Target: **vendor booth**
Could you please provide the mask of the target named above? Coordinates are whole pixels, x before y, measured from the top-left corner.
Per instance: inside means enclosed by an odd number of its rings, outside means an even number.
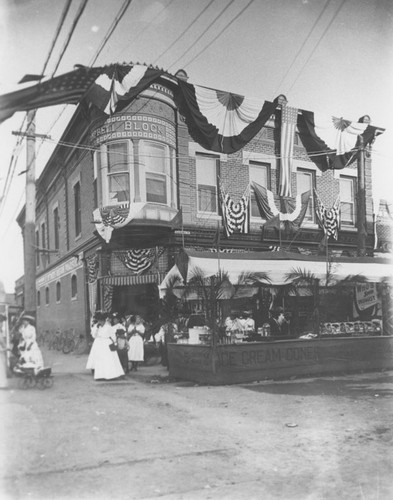
[[[185,303],[190,298],[206,314],[206,325],[182,331],[177,343],[168,344],[169,376],[201,383],[228,384],[274,378],[393,368],[392,262],[386,259],[337,257],[331,263],[322,257],[283,252],[218,253],[185,249],[179,254],[176,263],[166,276],[160,286],[161,294],[171,293]],[[273,311],[279,308],[287,329],[274,334],[271,328]],[[255,324],[253,331],[245,332],[243,313],[251,315]],[[239,327],[232,331],[228,331],[228,322],[238,321]]]

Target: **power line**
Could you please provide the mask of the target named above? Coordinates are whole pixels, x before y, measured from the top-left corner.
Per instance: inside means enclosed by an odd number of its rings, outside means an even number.
[[[107,32],[96,53],[92,60],[89,64],[90,68],[95,63],[105,46],[111,36],[124,15],[133,0],[125,0],[115,19]]]
[[[75,17],[69,33],[67,37],[66,41],[61,52],[54,70],[52,73],[51,77],[53,78],[67,49],[72,37],[78,23],[82,15],[87,4],[88,0],[82,0],[82,2],[77,13]]]
[[[298,51],[295,55],[292,61],[287,70],[283,76],[277,87],[278,89],[275,94],[277,94],[280,90],[280,88],[282,84],[286,77],[289,73],[298,57],[302,51],[309,39],[316,26],[326,10],[331,1],[332,0],[327,0],[322,10],[317,18],[314,22],[312,27],[308,34],[304,40]]]
[[[230,25],[238,19],[248,8],[254,1],[255,0],[250,0],[246,6],[224,27],[213,39],[212,41],[211,41],[199,52],[189,61],[184,65],[186,66],[190,64],[195,60],[206,50],[211,47],[212,44],[228,29]]]
[[[54,47],[58,39],[60,32],[62,28],[72,2],[72,0],[67,0],[67,2],[63,10],[53,41],[46,60],[44,64],[43,69],[41,74],[44,75],[48,63],[54,49]]]
[[[193,42],[185,52],[179,57],[176,60],[168,69],[169,69],[173,66],[192,49],[195,45],[204,35],[210,28],[224,13],[232,4],[235,0],[231,0],[222,10],[211,22],[206,28],[198,37],[197,39],[193,41]]]
[[[333,17],[323,32],[321,36],[316,44],[314,48],[305,62],[298,73],[298,74],[291,86],[288,90],[289,93],[294,86],[301,75],[304,69],[312,57],[319,45],[322,40],[333,23],[344,5],[346,1],[347,0],[343,0]]]
[[[215,0],[210,0],[210,1],[202,10],[193,20],[167,48],[157,57],[153,63],[154,64],[155,63],[172,48],[197,21],[204,13],[210,6],[214,1]],[[171,65],[173,66],[177,61],[176,61]],[[233,0],[229,3],[233,3],[234,0]]]

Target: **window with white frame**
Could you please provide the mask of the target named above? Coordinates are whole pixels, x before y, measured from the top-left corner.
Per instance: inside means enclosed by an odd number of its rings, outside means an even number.
[[[54,247],[57,251],[59,248],[59,227],[60,223],[59,214],[59,210],[57,206],[53,209],[53,218],[54,238]]]
[[[108,187],[109,195],[109,204],[123,203],[129,201],[130,201],[130,175],[129,166],[128,145],[126,141],[110,143],[106,146],[107,150]]]
[[[260,218],[260,211],[259,211],[254,191],[252,187],[252,182],[255,182],[261,186],[266,188],[270,190],[270,164],[261,162],[249,161],[249,179],[251,188],[250,193],[250,203],[251,217]]]
[[[197,192],[197,207],[199,213],[203,213],[218,214],[218,201],[217,178],[219,174],[219,160],[217,157],[198,154],[196,156],[196,170]]]
[[[74,184],[73,190],[74,192],[74,213],[75,233],[75,237],[78,237],[81,233],[82,216],[81,211],[81,192],[80,183],[79,181]]]
[[[297,181],[297,194],[303,194],[304,192],[311,191],[311,194],[304,220],[310,222],[315,222],[314,207],[314,198],[315,176],[315,172],[310,170],[304,169],[297,169],[296,179]]]
[[[354,226],[356,222],[356,179],[352,177],[348,177],[340,176],[340,198],[341,220],[341,224],[347,225]]]
[[[144,166],[144,174],[146,202],[155,203],[166,205],[170,203],[170,181],[171,175],[170,166],[169,147],[163,144],[147,141],[143,141],[143,146],[142,151],[141,162]]]

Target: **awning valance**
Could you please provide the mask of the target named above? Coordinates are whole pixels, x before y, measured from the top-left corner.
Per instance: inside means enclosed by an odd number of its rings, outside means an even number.
[[[216,275],[219,269],[228,274],[231,283],[236,284],[242,273],[265,273],[269,278],[270,282],[262,281],[262,283],[274,285],[283,285],[289,283],[287,275],[296,271],[300,271],[306,274],[311,274],[320,281],[321,285],[325,285],[327,265],[325,257],[304,255],[286,252],[259,252],[237,253],[232,254],[224,253],[219,254],[207,251],[198,251],[185,249],[173,267],[168,273],[159,288],[165,289],[175,276],[189,282],[197,269],[202,271],[206,277]],[[393,278],[393,260],[387,259],[364,257],[339,257],[330,263],[330,272],[334,281],[342,280],[350,276],[361,275],[371,282],[378,282]]]
[[[107,276],[99,278],[103,284],[107,285],[118,286],[122,286],[137,285],[154,283],[158,284],[162,282],[165,277],[165,273],[155,273],[157,274],[135,275],[127,275]]]

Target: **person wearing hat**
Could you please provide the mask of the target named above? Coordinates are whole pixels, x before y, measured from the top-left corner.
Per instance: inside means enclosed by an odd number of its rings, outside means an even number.
[[[91,332],[94,341],[87,361],[86,368],[94,371],[94,380],[109,380],[121,378],[125,375],[116,350],[111,350],[111,345],[116,344],[116,339],[110,319],[109,314],[102,312],[97,312],[94,317],[94,323]]]
[[[250,310],[246,310],[248,311],[244,311],[243,316],[244,320],[243,321],[243,325],[244,331],[247,337],[252,337],[255,332],[255,321],[252,316],[252,311]]]
[[[277,307],[277,308],[271,311],[271,316],[272,316],[269,322],[270,326],[270,335],[273,336],[281,336],[285,334],[285,332],[283,332],[283,327],[285,320],[284,311],[282,307]]]
[[[23,315],[21,319],[21,325],[19,329],[19,331],[22,337],[22,342],[27,342],[36,341],[36,330],[34,325],[35,321],[34,317],[30,315]]]

